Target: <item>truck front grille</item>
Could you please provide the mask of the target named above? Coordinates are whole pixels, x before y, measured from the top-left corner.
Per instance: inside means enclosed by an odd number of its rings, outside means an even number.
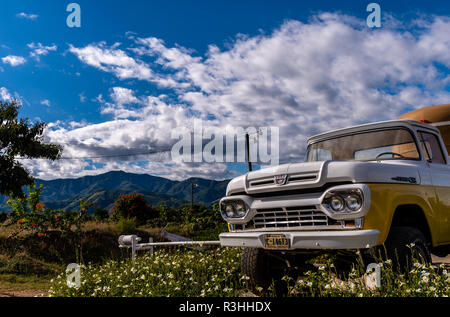
[[[314,206],[299,206],[297,207],[272,208],[258,209],[256,214],[252,220],[251,223],[254,229],[273,228],[283,228],[306,227],[313,229],[312,227],[320,227],[339,224],[335,220],[331,219],[325,214]]]

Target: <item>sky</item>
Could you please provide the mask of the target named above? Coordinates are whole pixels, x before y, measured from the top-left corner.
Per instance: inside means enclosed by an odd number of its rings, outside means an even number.
[[[21,104],[20,116],[47,123],[44,141],[64,145],[63,159],[54,162],[42,160],[21,160],[34,176],[44,179],[69,178],[98,174],[114,170],[157,175],[178,180],[193,177],[226,179],[246,172],[246,164],[215,162],[190,163],[173,161],[168,150],[176,141],[170,134],[192,125],[193,119],[201,119],[209,125],[222,129],[229,127],[278,127],[280,132],[280,163],[303,161],[306,141],[312,135],[357,124],[394,119],[406,111],[434,104],[450,103],[450,3],[446,1],[377,1],[381,8],[381,28],[369,28],[366,23],[368,1],[267,1],[245,0],[211,1],[76,0],[81,9],[81,27],[68,28],[66,8],[70,1],[2,0],[0,14],[0,99],[4,101],[19,100]],[[156,154],[129,155],[148,152]]]

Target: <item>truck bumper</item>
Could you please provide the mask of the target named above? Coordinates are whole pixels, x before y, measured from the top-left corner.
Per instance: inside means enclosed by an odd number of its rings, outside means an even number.
[[[265,234],[282,234],[290,241],[288,250],[303,249],[360,249],[372,247],[377,244],[378,237],[380,232],[377,230],[357,230],[353,231],[328,231],[306,232],[239,232],[223,233],[219,235],[221,246],[240,247],[265,248]]]

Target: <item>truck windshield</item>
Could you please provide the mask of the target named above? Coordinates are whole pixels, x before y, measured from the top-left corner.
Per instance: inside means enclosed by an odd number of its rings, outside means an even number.
[[[420,157],[416,143],[410,131],[402,128],[385,130],[369,131],[338,137],[311,144],[308,148],[307,157],[308,162],[316,161],[337,160],[370,160],[393,159],[419,159]]]

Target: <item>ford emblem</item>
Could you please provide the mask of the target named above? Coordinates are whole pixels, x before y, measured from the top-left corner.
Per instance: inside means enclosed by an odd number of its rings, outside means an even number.
[[[288,177],[285,173],[284,175],[278,175],[274,176],[274,180],[275,184],[281,186],[281,185],[285,185],[287,181]]]

